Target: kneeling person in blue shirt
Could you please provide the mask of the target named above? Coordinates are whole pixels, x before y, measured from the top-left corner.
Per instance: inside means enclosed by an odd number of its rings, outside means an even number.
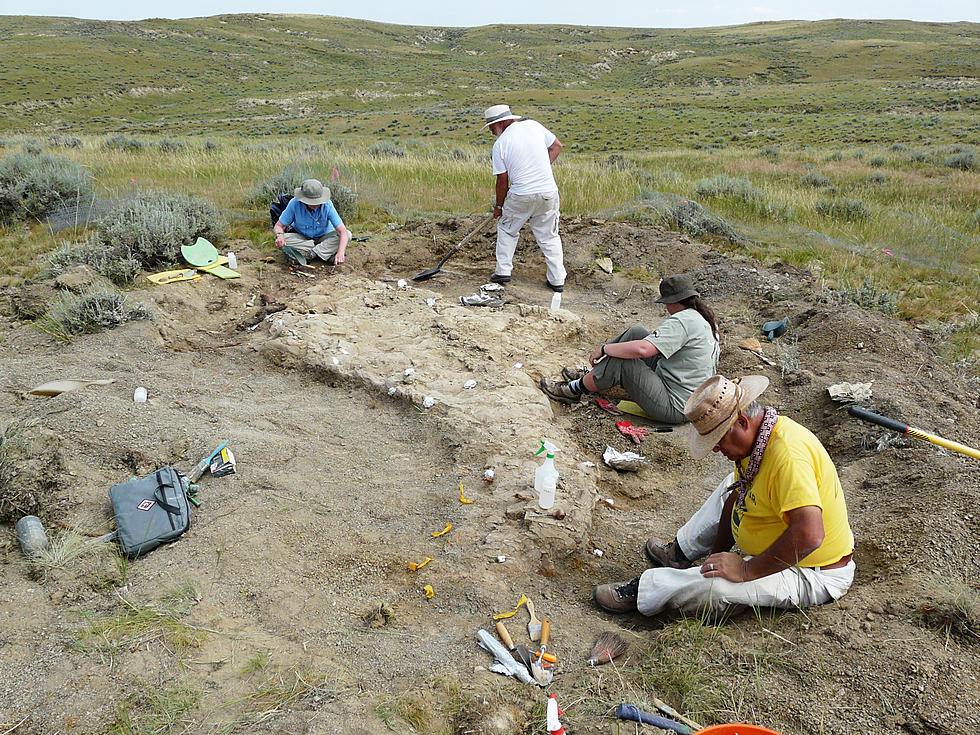
[[[294,198],[288,203],[273,228],[277,248],[281,249],[289,261],[304,266],[308,266],[308,260],[317,257],[332,265],[343,263],[350,234],[331,201],[330,190],[317,179],[306,179],[294,192]]]

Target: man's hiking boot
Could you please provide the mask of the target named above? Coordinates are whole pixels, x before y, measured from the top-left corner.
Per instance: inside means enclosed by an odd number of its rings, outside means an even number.
[[[491,283],[502,284],[506,284],[510,283],[511,279],[511,275],[499,275],[495,273],[490,276],[489,280]]]
[[[567,366],[562,368],[561,373],[562,379],[570,382],[576,380],[583,378],[589,371],[589,369],[585,367],[569,367]]]
[[[638,587],[641,577],[637,577],[627,582],[621,582],[594,586],[593,592],[593,600],[599,607],[608,612],[618,614],[636,611],[637,607]]]
[[[578,402],[581,398],[581,394],[576,394],[570,390],[569,381],[556,380],[552,378],[546,378],[542,377],[540,380],[540,386],[543,392],[550,398],[555,401],[567,404],[573,404]]]
[[[667,567],[677,569],[686,569],[691,567],[692,563],[684,554],[677,544],[676,540],[666,543],[660,538],[651,538],[646,542],[644,550],[647,557],[654,566]]]
[[[553,292],[560,293],[564,291],[564,284],[557,285],[553,284],[549,281],[545,281],[547,287],[553,291]]]

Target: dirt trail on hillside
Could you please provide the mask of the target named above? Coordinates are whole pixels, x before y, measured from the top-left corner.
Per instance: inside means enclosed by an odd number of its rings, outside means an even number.
[[[715,642],[735,673],[749,653],[766,650],[753,685],[711,712],[688,708],[695,718],[740,717],[790,733],[961,733],[980,729],[979,634],[924,623],[924,608],[954,582],[976,585],[980,568],[980,463],[909,440],[874,449],[883,432],[849,418],[825,393],[832,382],[874,381],[874,409],[974,446],[980,444],[978,395],[939,359],[929,336],[883,315],[842,302],[801,269],[742,261],[662,230],[587,219],[563,221],[569,279],[559,312],[550,312],[542,259],[533,242],[519,248],[513,281],[500,308],[460,306],[492,273],[492,232],[479,236],[430,282],[397,284],[436,262],[473,226],[475,219],[416,223],[350,250],[347,264],[302,279],[243,243],[234,243],[244,278],[179,283],[131,292],[154,304],[155,318],[59,345],[18,317],[15,304],[51,293],[43,283],[7,294],[1,337],[6,355],[0,420],[17,421],[44,446],[48,474],[15,477],[42,497],[49,534],[61,523],[95,534],[110,529],[107,487],[169,463],[187,471],[203,453],[227,438],[240,463],[237,475],[202,479],[202,504],[184,538],[120,569],[101,556],[32,579],[8,525],[1,552],[0,723],[18,733],[101,732],[135,718],[157,732],[373,733],[391,731],[519,733],[541,731],[544,693],[485,671],[491,658],[475,645],[475,633],[526,593],[555,624],[552,648],[561,662],[552,688],[569,707],[564,723],[571,732],[616,732],[609,708],[647,695],[635,673],[650,665],[644,651],[666,620],[605,616],[590,603],[591,585],[638,574],[647,536],[670,536],[728,470],[721,458],[690,459],[679,432],[653,435],[639,448],[652,462],[637,474],[620,474],[601,465],[604,446],[630,449],[608,416],[589,403],[567,408],[549,402],[536,386],[539,377],[582,362],[589,348],[637,321],[653,328],[666,314],[652,301],[660,275],[688,271],[717,312],[724,337],[721,370],[727,374],[764,373],[774,381],[767,400],[817,433],[839,466],[857,542],[855,586],[840,602],[803,613],[737,617],[719,626]],[[137,605],[159,610],[185,581],[192,590],[180,618],[197,638],[188,643],[154,632],[120,638],[85,635]],[[786,375],[735,346],[767,320],[787,316],[800,368]],[[559,444],[561,520],[532,517],[533,452],[543,437]],[[619,670],[592,670],[583,662],[596,635],[620,629],[633,648]],[[46,399],[19,395],[36,384],[63,377],[115,378],[115,383]],[[171,725],[161,724],[153,693],[170,692]],[[591,265],[598,251],[610,256],[619,270],[610,276]],[[526,642],[524,610],[508,624],[515,638]],[[148,387],[148,404],[131,402],[136,385]],[[416,573],[407,564],[434,559]]]

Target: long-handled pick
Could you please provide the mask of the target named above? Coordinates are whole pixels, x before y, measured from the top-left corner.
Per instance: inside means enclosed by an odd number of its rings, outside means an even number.
[[[438,273],[446,262],[454,255],[473,237],[486,227],[493,219],[492,214],[483,221],[458,244],[446,254],[436,267],[422,271],[411,278],[414,281],[421,281],[429,279]]]
[[[952,441],[900,422],[874,413],[857,406],[851,406],[847,409],[849,414],[863,420],[877,424],[887,429],[916,438],[971,457],[980,460],[980,450]]]

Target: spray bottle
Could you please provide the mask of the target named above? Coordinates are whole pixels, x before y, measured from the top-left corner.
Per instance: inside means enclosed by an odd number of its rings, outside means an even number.
[[[535,457],[545,452],[545,460],[536,470],[534,476],[534,488],[538,496],[538,504],[541,509],[548,510],[554,507],[557,482],[559,477],[554,461],[555,454],[560,450],[548,440],[541,440],[541,448],[536,452]]]

